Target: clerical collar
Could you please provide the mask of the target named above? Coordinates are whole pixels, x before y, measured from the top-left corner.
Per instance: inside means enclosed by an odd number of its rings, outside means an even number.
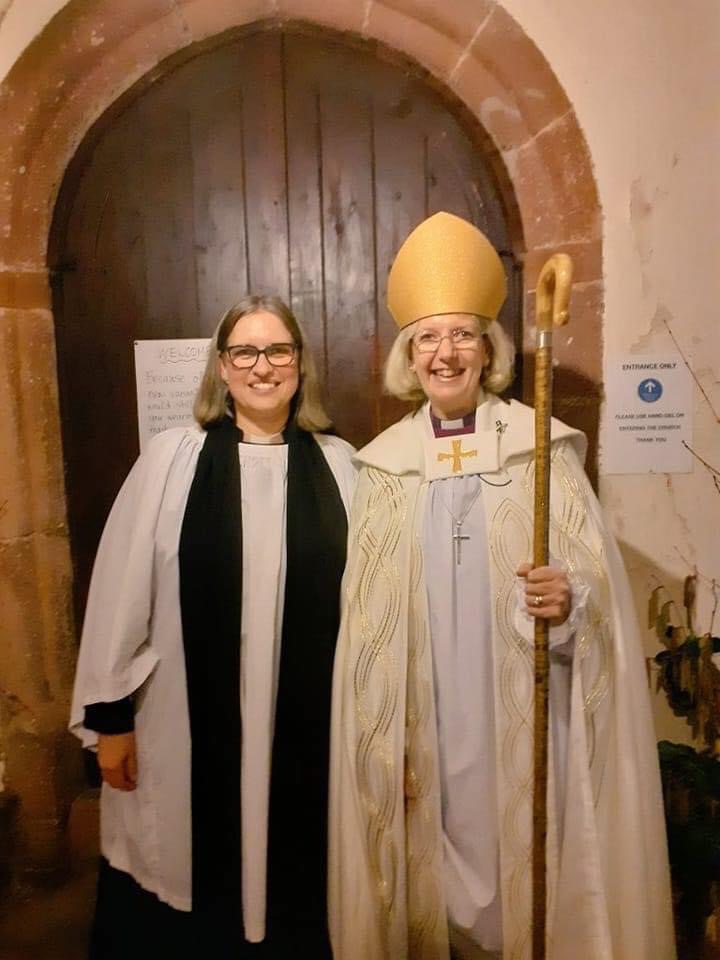
[[[430,410],[430,419],[434,435],[437,438],[453,437],[462,435],[471,434],[475,432],[476,411],[474,410],[460,419],[450,420],[441,420]]]
[[[464,475],[479,475],[488,483],[501,486],[510,481],[502,465],[501,446],[507,424],[497,419],[490,412],[491,405],[482,397],[478,409],[460,422],[443,422],[434,417],[428,404],[424,407],[421,415],[424,421],[424,474],[426,480],[431,481]],[[441,427],[441,432],[437,431],[437,422]]]
[[[242,443],[249,444],[263,445],[282,444],[285,442],[282,433],[278,433],[268,436],[253,435],[248,433],[243,433]]]

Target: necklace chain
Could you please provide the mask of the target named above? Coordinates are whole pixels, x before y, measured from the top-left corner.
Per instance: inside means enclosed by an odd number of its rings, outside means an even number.
[[[453,521],[454,529],[452,536],[456,565],[461,565],[461,555],[462,541],[471,539],[469,534],[462,534],[462,526],[466,519],[470,511],[476,502],[482,490],[482,482],[479,482],[477,490],[460,516],[456,516],[443,497],[442,491],[438,491],[441,502]]]
[[[453,521],[458,526],[462,526],[469,513],[479,496],[482,490],[482,481],[478,486],[478,488],[468,505],[458,518],[447,503],[440,492],[440,498],[441,502],[449,514]]]

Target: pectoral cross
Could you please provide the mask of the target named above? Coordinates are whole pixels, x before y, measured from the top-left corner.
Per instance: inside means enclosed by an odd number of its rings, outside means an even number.
[[[452,452],[448,453],[439,453],[437,457],[438,462],[453,460],[452,469],[453,473],[459,473],[462,469],[462,459],[468,457],[473,457],[477,456],[477,449],[462,451],[462,439],[453,439],[451,443]]]
[[[462,534],[461,530],[462,528],[462,521],[455,520],[454,523],[455,531],[452,536],[454,544],[455,561],[457,566],[461,564],[461,544],[463,540],[469,540],[471,536]]]

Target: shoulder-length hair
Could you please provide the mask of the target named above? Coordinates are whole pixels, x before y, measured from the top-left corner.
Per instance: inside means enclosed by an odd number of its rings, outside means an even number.
[[[419,408],[427,398],[414,371],[410,368],[412,353],[412,340],[415,330],[415,322],[403,328],[396,338],[386,361],[384,373],[384,385],[388,393],[402,400],[411,402]],[[483,369],[480,382],[484,389],[495,394],[502,392],[513,380],[515,349],[510,339],[497,321],[491,321],[482,333],[489,356],[489,362]]]
[[[234,404],[226,385],[220,376],[219,358],[226,348],[229,337],[236,324],[242,317],[262,311],[271,313],[281,320],[292,340],[298,346],[299,362],[299,387],[292,401],[290,418],[294,420],[301,429],[311,432],[322,432],[331,428],[332,423],[324,408],[315,367],[306,335],[292,312],[280,297],[274,296],[249,295],[228,309],[214,332],[202,381],[194,402],[193,413],[196,420],[202,428],[221,420],[229,413],[234,414]]]

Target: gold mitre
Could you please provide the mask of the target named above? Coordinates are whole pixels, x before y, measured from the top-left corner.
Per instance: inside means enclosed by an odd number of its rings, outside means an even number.
[[[495,320],[506,296],[506,276],[501,260],[493,246],[478,228],[459,217],[445,212],[439,212],[419,224],[406,239],[397,254],[389,274],[387,299],[389,311],[401,329],[423,317],[451,313],[467,313],[491,320]]]

